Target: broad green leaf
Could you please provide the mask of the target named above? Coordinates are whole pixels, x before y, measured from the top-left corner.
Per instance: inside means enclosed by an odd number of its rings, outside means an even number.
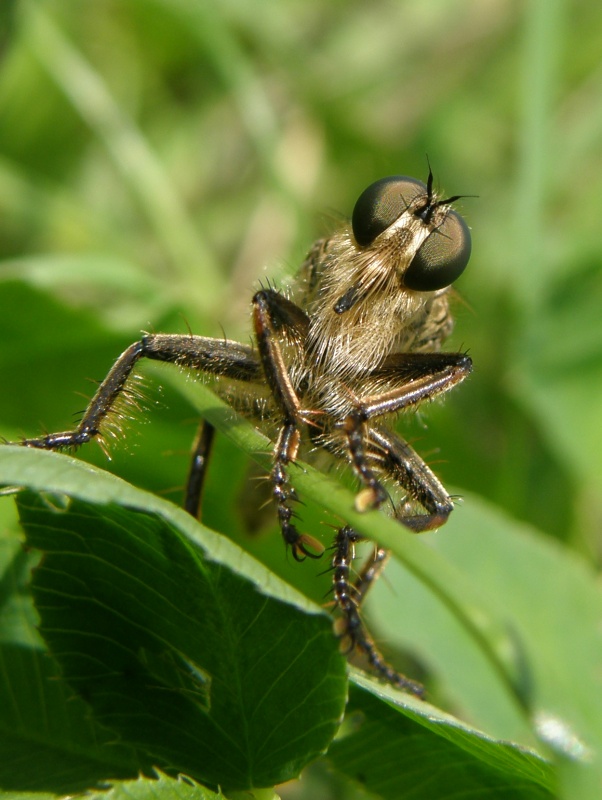
[[[488,513],[485,505],[467,500],[443,531],[416,538],[405,535],[395,523],[377,514],[354,514],[350,495],[306,466],[292,473],[295,484],[324,507],[349,522],[368,537],[388,546],[405,566],[402,574],[393,567],[387,574],[396,590],[387,592],[386,581],[379,588],[380,597],[386,594],[390,602],[380,615],[388,622],[384,632],[392,642],[402,637],[405,646],[426,656],[426,661],[446,680],[448,693],[467,708],[469,716],[492,735],[534,746],[534,734],[558,752],[558,761],[567,772],[565,787],[569,793],[575,771],[588,777],[601,773],[600,761],[593,755],[602,751],[602,709],[597,706],[602,695],[597,665],[602,662],[602,597],[591,571],[569,552],[530,531],[520,530],[516,536],[506,536],[507,522],[503,516]],[[252,454],[252,432],[234,425],[227,432]],[[215,424],[223,426],[223,408],[212,401],[208,413]],[[190,386],[186,391],[202,405],[203,390]],[[404,590],[407,584],[421,588],[416,597]],[[400,633],[408,624],[414,628],[412,637]],[[581,677],[577,688],[574,684],[575,667]],[[559,738],[550,735],[550,726],[560,731]],[[423,644],[425,640],[437,644],[429,651]],[[543,589],[533,596],[533,581]],[[572,647],[565,646],[570,635]]]
[[[262,786],[262,753],[273,764],[275,739],[290,758],[285,743],[288,730],[297,730],[295,746],[304,745],[301,730],[307,730],[314,749],[327,726],[321,749],[333,735],[342,707],[335,713],[337,674],[329,675],[328,663],[341,663],[329,625],[319,627],[320,645],[312,641],[314,615],[295,620],[290,632],[289,604],[266,610],[269,600],[241,580],[240,571],[272,593],[308,606],[271,576],[225,540],[205,530],[176,508],[68,457],[8,447],[0,452],[0,470],[4,456],[12,455],[12,479],[53,490],[51,494],[22,494],[19,503],[29,543],[46,554],[35,573],[34,592],[41,618],[41,630],[68,681],[92,707],[94,719],[165,766],[171,766],[215,784],[238,786],[244,779],[233,771],[243,745],[234,732],[246,729],[245,742],[259,740],[258,753],[247,754],[255,770],[246,782]],[[400,754],[408,747],[403,737],[415,737],[416,724],[432,751],[470,751],[475,764],[469,786],[506,785],[490,761],[522,758],[516,748],[504,745],[500,756],[489,738],[426,704],[356,673],[353,679],[380,700],[396,704],[394,714],[405,717],[397,740]],[[218,562],[203,559],[190,540],[200,541]],[[96,505],[63,498],[68,486],[72,493],[95,501]],[[248,718],[253,718],[258,735],[249,737]],[[115,505],[128,502],[136,508],[145,507],[155,514]],[[534,755],[528,758],[545,772],[547,768]],[[210,746],[212,758],[208,768],[203,757]],[[175,520],[188,535],[183,537],[173,526]],[[258,703],[263,712],[260,724],[256,710]],[[370,758],[378,759],[378,745]],[[274,644],[274,630],[281,633]]]
[[[19,503],[28,543],[46,553],[34,578],[34,594],[41,618],[40,629],[66,680],[92,708],[94,719],[161,765],[174,767],[209,783],[235,788],[266,786],[297,776],[302,767],[326,748],[340,722],[346,695],[345,665],[327,617],[224,538],[205,530],[180,510],[107,475],[65,457],[48,454],[36,467],[29,457],[36,454],[16,448],[24,457],[21,483],[44,484],[53,493],[21,495]],[[61,499],[67,488],[100,504]]]
[[[36,616],[28,590],[32,570],[39,561],[39,554],[23,548],[22,536],[12,531],[3,513],[4,528],[0,541],[0,789],[4,792],[35,792],[38,798],[40,794],[63,795],[84,790],[109,776],[120,777],[135,776],[146,765],[134,751],[116,742],[115,737],[95,724],[85,705],[61,679],[58,666],[44,649],[43,642],[36,628]],[[12,506],[4,500],[2,511]]]
[[[414,714],[407,709],[401,715],[395,707],[378,701],[374,695],[357,686],[350,693],[346,722],[341,735],[329,749],[328,759],[336,769],[384,800],[406,800],[430,797],[440,800],[472,797],[517,800],[551,800],[555,797],[552,767],[535,754],[505,742],[496,741],[475,730],[461,727],[451,718]]]
[[[200,785],[187,776],[171,777],[159,771],[155,771],[152,777],[141,776],[134,780],[113,780],[110,787],[87,792],[85,796],[93,800],[225,800],[225,796],[220,792],[216,793]],[[53,795],[45,795],[39,792],[33,793],[23,792],[2,792],[2,800],[52,800]],[[277,797],[272,793],[265,796],[265,800],[270,800]],[[247,792],[249,800],[253,800],[258,795]]]

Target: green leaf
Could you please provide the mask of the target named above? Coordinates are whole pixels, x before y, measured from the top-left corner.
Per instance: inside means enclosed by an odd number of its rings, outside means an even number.
[[[561,654],[542,650],[541,665],[525,643],[529,637],[542,648],[534,628],[521,629],[502,591],[492,593],[492,569],[499,580],[516,570],[515,563],[525,563],[525,590],[530,590],[532,556],[523,539],[505,536],[503,525],[496,534],[494,525],[476,501],[466,505],[474,510],[472,520],[457,513],[443,536],[408,537],[399,535],[398,525],[379,514],[357,515],[352,509],[352,495],[325,476],[307,467],[292,471],[295,484],[325,508],[348,519],[368,537],[385,542],[403,560],[422,594],[414,596],[407,588],[408,572],[396,575],[394,565],[391,570],[398,595],[395,606],[388,607],[382,616],[395,623],[387,634],[392,642],[414,622],[430,643],[437,643],[441,655],[433,662],[439,674],[450,681],[448,689],[489,729],[533,744],[532,724],[546,742],[557,746],[566,781],[573,773],[579,778],[596,774],[579,759],[597,743],[596,725],[584,728],[589,700],[579,709],[574,691],[558,683],[541,694],[547,680],[533,680],[533,670],[549,671],[550,656],[562,664]],[[232,545],[220,537],[211,535],[182,512],[115,479],[65,457],[8,447],[0,456],[12,452],[12,480],[59,492],[68,488],[71,493],[104,503],[112,501],[165,514],[196,540],[203,536],[203,545],[224,564],[234,564]],[[201,707],[208,702],[197,682],[204,680],[197,655],[187,655],[188,682],[182,680],[182,663],[142,643],[136,657],[153,680],[196,698]],[[188,388],[201,404],[203,413],[262,464],[269,462],[268,441],[201,386]],[[597,593],[579,568],[569,584],[583,587],[585,594],[578,602],[595,614],[590,621],[583,615],[585,633],[595,627]],[[403,714],[418,715],[421,719],[440,718],[441,714],[424,703],[402,695]],[[560,551],[540,543],[534,548],[557,555],[542,562],[542,575],[558,576],[562,570]],[[583,751],[572,750],[570,742],[549,741],[552,722],[576,736]],[[487,556],[506,543],[506,569],[500,570],[501,554],[483,564],[481,557],[484,528],[488,531]],[[142,747],[165,760],[174,758],[160,743],[144,741]],[[429,662],[429,651],[420,646],[421,636],[402,634],[403,644],[423,650]],[[456,721],[451,728],[470,738],[482,735]],[[596,639],[578,632],[570,657],[581,652],[577,643]],[[456,526],[464,527],[468,520],[472,538],[466,545]],[[584,682],[584,701],[596,686],[595,677]],[[376,681],[367,681],[368,690],[381,697],[383,689]],[[540,625],[552,598],[543,592]],[[442,557],[431,547],[434,542],[441,551],[449,543],[451,556]],[[530,596],[524,595],[522,615],[534,607]],[[560,595],[559,603],[571,609],[576,602]],[[127,742],[141,743],[128,728],[124,736]],[[557,690],[566,702],[548,702]],[[549,645],[559,642],[554,629],[550,629]],[[253,576],[258,565],[248,564],[248,574]],[[420,614],[407,614],[407,608],[420,609]],[[502,647],[510,644],[512,650],[504,656]],[[528,701],[528,706],[520,708],[521,697]],[[181,653],[181,644],[175,644],[175,654]],[[114,728],[112,719],[102,721]],[[195,774],[186,761],[186,769]],[[254,576],[261,583],[266,579]]]
[[[110,775],[114,777],[133,776],[146,765],[130,748],[115,742],[114,734],[109,734],[94,723],[85,705],[61,679],[56,662],[44,651],[43,642],[35,628],[36,616],[28,589],[31,570],[39,561],[39,553],[23,550],[22,536],[12,530],[12,521],[3,513],[3,532],[0,538],[0,788],[5,792],[26,792],[63,794],[81,791]],[[11,508],[11,504],[3,502],[2,512]]]
[[[95,721],[119,735],[122,742],[140,749],[161,766],[178,769],[209,783],[236,788],[267,786],[297,776],[304,765],[326,749],[341,719],[346,695],[345,660],[339,654],[328,617],[225,539],[204,529],[182,511],[109,475],[62,456],[16,449],[22,469],[20,482],[51,490],[50,494],[23,493],[18,501],[28,543],[46,554],[34,575],[34,595],[41,619],[40,630],[68,682],[91,707]],[[62,493],[69,489],[76,498],[64,501]],[[0,453],[0,463],[7,461],[8,447]]]
[[[110,789],[106,791],[86,793],[90,800],[224,800],[224,796],[221,792],[215,793],[201,786],[191,779],[181,775],[176,778],[170,777],[158,771],[156,778],[141,777],[137,780],[114,782]]]
[[[429,717],[406,710],[401,714],[398,709],[378,700],[364,689],[355,686],[350,693],[346,722],[342,734],[329,749],[328,759],[337,770],[385,800],[400,800],[431,797],[441,800],[471,797],[522,800],[541,800],[553,798],[554,779],[550,765],[535,754],[507,743],[492,740],[483,734],[459,725],[450,718]]]
[[[341,662],[329,624],[322,625],[322,616],[299,614],[288,605],[271,602],[241,578],[245,576],[273,596],[285,598],[306,610],[316,610],[222,537],[207,531],[178,509],[107,474],[64,456],[15,448],[0,450],[0,477],[7,481],[9,453],[12,481],[52,490],[52,495],[22,494],[19,504],[30,544],[46,553],[35,574],[34,593],[42,619],[41,630],[69,682],[90,704],[96,721],[119,734],[123,742],[140,748],[162,766],[169,765],[217,785],[267,785],[283,777],[274,775],[275,741],[282,741],[289,770],[291,758],[283,731],[295,730],[308,761],[324,748],[333,734],[343,706],[337,703],[337,665]],[[353,679],[380,701],[396,702],[395,714],[428,729],[433,750],[467,748],[478,767],[469,784],[487,786],[495,746],[487,737],[424,703],[356,673]],[[235,734],[246,728],[245,743],[255,742],[259,752],[248,753],[246,763],[254,761],[248,774],[234,773],[243,743]],[[248,719],[256,720],[258,702],[263,710],[260,728],[249,737]],[[210,766],[204,763],[203,755],[214,744],[225,763],[220,766],[213,750]],[[403,737],[413,730],[400,721],[399,753],[406,752]],[[96,503],[60,499],[67,488],[74,495]],[[364,752],[377,760],[379,749],[363,744]],[[280,646],[274,642],[274,630],[285,636]],[[195,542],[215,560],[204,559]],[[262,751],[272,765],[261,764]],[[292,771],[296,774],[302,765],[299,760]],[[329,676],[329,662],[336,667]],[[309,731],[305,741],[300,731]]]
[[[570,792],[576,781],[602,781],[602,768],[597,754],[602,752],[602,679],[599,666],[602,662],[602,594],[596,573],[574,553],[521,524],[474,496],[465,497],[462,509],[431,544],[464,574],[467,584],[504,609],[506,624],[523,664],[522,672],[530,719],[537,735],[555,755],[568,797],[597,797],[597,788],[590,794]],[[378,585],[370,599],[375,628],[386,641],[410,648],[439,675],[447,693],[467,717],[492,734],[506,736],[510,721],[508,710],[495,690],[495,677],[452,613],[396,562],[390,564],[387,573],[390,585]]]
[[[29,543],[47,554],[35,574],[34,593],[42,619],[41,630],[68,680],[93,708],[95,720],[120,735],[123,741],[151,755],[160,766],[169,765],[217,785],[267,785],[295,773],[328,745],[343,707],[336,702],[336,665],[341,662],[328,624],[318,626],[315,643],[311,637],[317,617],[299,616],[282,602],[266,611],[269,601],[241,578],[240,572],[274,596],[288,599],[307,610],[308,605],[228,541],[208,531],[178,509],[107,474],[64,456],[15,448],[0,450],[0,478],[4,457],[10,456],[12,481],[52,491],[52,495],[22,494],[19,504]],[[387,688],[372,679],[354,678],[380,699],[398,698],[398,712],[432,727],[431,734],[448,738],[456,749],[484,736],[420,701]],[[273,742],[284,741],[283,729],[309,732],[297,737],[305,755],[295,763],[286,747],[282,755],[289,773],[275,774]],[[261,728],[248,737],[248,720],[255,719],[258,702],[264,710]],[[232,433],[260,445],[251,426],[240,425]],[[243,767],[236,771],[241,751],[250,741],[261,744],[247,752]],[[286,642],[277,648],[273,631],[286,632]],[[100,505],[76,499],[61,503],[61,491]],[[192,543],[197,543],[216,560],[206,560]],[[201,755],[216,745],[208,766]],[[311,700],[316,691],[329,714]],[[263,684],[277,687],[266,694],[256,688]],[[231,731],[247,730],[244,742]],[[283,711],[290,703],[294,709],[282,721]],[[481,757],[478,746],[471,745],[474,759]],[[329,658],[335,666],[334,675],[328,675]],[[222,408],[218,403],[210,413],[214,418]]]

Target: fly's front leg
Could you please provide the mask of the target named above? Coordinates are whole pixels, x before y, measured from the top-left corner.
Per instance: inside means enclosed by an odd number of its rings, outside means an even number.
[[[279,335],[299,347],[308,329],[308,320],[304,312],[280,294],[272,290],[262,290],[253,297],[254,326],[260,359],[268,385],[282,418],[282,425],[274,450],[274,458],[271,478],[281,532],[285,543],[290,546],[295,560],[302,561],[305,557],[319,558],[324,549],[320,542],[307,534],[301,534],[292,520],[295,515],[291,504],[297,500],[294,489],[290,485],[288,474],[288,465],[296,460],[300,441],[300,429],[304,419],[299,399],[290,378],[278,338]]]
[[[58,450],[75,448],[94,439],[103,444],[103,437],[110,436],[117,437],[120,431],[120,424],[127,416],[127,404],[138,404],[135,389],[129,381],[138,361],[143,358],[173,363],[183,367],[254,383],[262,378],[261,366],[252,348],[232,341],[185,335],[168,335],[158,334],[146,336],[128,347],[117,360],[99,387],[84,413],[81,422],[75,429],[34,438],[23,439],[19,444],[40,449]]]
[[[408,443],[391,432],[372,428],[369,432],[369,439],[377,449],[382,458],[383,469],[394,481],[405,489],[409,497],[420,504],[427,513],[423,514],[406,514],[396,513],[396,517],[404,526],[417,533],[439,528],[446,522],[453,508],[453,502],[444,487],[425,462]]]
[[[384,455],[385,464],[402,486],[429,511],[429,515],[403,518],[404,524],[416,531],[437,527],[445,522],[453,507],[447,493],[420,457],[403,441],[394,437],[395,446],[391,447],[369,424],[370,420],[406,409],[444,393],[466,378],[473,366],[469,356],[456,353],[420,353],[416,354],[396,354],[369,377],[394,386],[389,391],[358,399],[355,409],[344,422],[343,429],[347,439],[350,460],[364,487],[356,497],[356,508],[361,511],[377,507],[386,499],[387,494],[379,479],[381,461]],[[375,461],[380,464],[377,471],[371,465]]]
[[[351,528],[347,526],[338,531],[335,541],[333,561],[333,590],[336,604],[341,614],[335,625],[335,630],[341,641],[341,647],[347,655],[357,649],[364,654],[375,672],[385,680],[422,698],[424,694],[423,687],[395,670],[384,658],[364,626],[360,613],[360,606],[370,588],[383,569],[388,558],[388,552],[382,548],[376,548],[355,579],[351,579],[352,562],[355,556],[355,547],[362,537]]]

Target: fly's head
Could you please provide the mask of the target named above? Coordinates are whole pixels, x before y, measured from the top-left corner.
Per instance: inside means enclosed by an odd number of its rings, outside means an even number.
[[[460,276],[467,264],[471,253],[471,239],[468,227],[463,219],[451,206],[460,196],[439,199],[432,189],[433,177],[430,171],[427,185],[413,178],[402,176],[394,176],[382,179],[372,184],[362,193],[355,206],[352,218],[352,229],[358,253],[366,255],[380,266],[383,272],[394,273],[401,291],[433,292],[447,288]]]
[[[433,189],[433,177],[430,171],[427,183],[405,176],[392,176],[373,183],[360,196],[355,206],[350,225],[332,237],[328,242],[327,257],[314,267],[316,290],[309,308],[311,320],[309,346],[321,362],[340,363],[342,372],[360,372],[374,368],[375,363],[408,341],[408,330],[414,330],[436,297],[444,295],[467,265],[471,250],[470,232],[464,220],[451,205],[459,196],[440,199]]]

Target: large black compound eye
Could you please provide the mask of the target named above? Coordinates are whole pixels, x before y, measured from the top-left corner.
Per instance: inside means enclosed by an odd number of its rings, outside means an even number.
[[[469,260],[471,252],[471,237],[469,229],[462,217],[453,209],[448,211],[443,223],[431,233],[418,250],[403,277],[403,283],[407,288],[418,291],[435,291],[451,285],[463,272]]]
[[[369,246],[376,238],[380,234],[396,221],[407,209],[410,202],[418,195],[427,195],[427,188],[425,184],[414,178],[403,176],[391,176],[379,180],[369,186],[360,196],[355,205],[352,216],[352,228],[357,244],[362,247]]]

